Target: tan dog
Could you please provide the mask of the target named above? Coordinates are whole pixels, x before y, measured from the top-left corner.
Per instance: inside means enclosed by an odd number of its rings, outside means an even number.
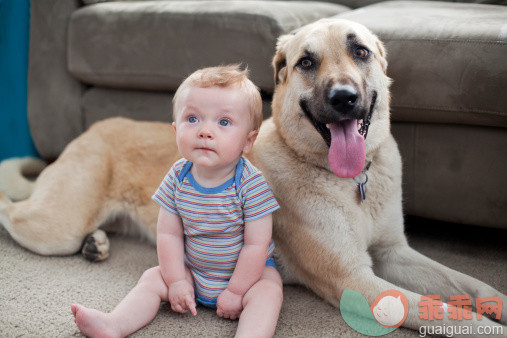
[[[499,325],[489,319],[454,322],[448,320],[425,322],[419,318],[417,305],[422,294],[438,294],[447,301],[451,295],[470,294],[473,298],[499,296],[507,305],[507,297],[480,281],[440,265],[409,248],[404,234],[401,195],[401,160],[396,143],[390,133],[389,110],[389,79],[386,74],[385,52],[380,41],[363,26],[348,21],[322,20],[304,27],[294,34],[281,37],[274,60],[276,88],[273,100],[273,117],[263,123],[251,160],[264,172],[281,206],[280,211],[274,214],[274,235],[277,247],[279,268],[286,281],[304,283],[333,305],[338,306],[343,289],[354,289],[363,294],[370,305],[383,290],[394,289],[402,291],[408,299],[409,309],[404,326],[417,329],[422,325]],[[83,247],[90,260],[107,257],[107,238],[104,233],[94,232],[106,221],[128,215],[140,233],[154,239],[158,206],[150,198],[172,163],[179,157],[170,124],[138,122],[117,118],[98,123],[68,146],[57,161],[41,173],[30,199],[15,204],[0,194],[0,222],[21,245],[40,254],[72,254],[78,251],[86,235],[92,233]]]

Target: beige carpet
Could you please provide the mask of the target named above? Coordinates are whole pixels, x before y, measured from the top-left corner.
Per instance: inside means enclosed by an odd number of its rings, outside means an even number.
[[[58,337],[81,336],[74,323],[70,308],[71,303],[78,302],[87,306],[109,311],[134,285],[144,270],[157,264],[156,252],[154,247],[131,238],[111,237],[111,257],[103,263],[89,263],[78,255],[67,257],[44,257],[33,254],[17,245],[0,225],[0,337]],[[456,269],[483,280],[503,292],[507,293],[507,247],[501,239],[506,237],[507,231],[430,222],[419,219],[409,219],[407,228],[411,244],[426,255]],[[295,286],[286,286],[284,290],[285,299],[276,333],[277,337],[357,337],[361,336],[346,325],[336,308],[332,307],[304,288]],[[152,323],[132,336],[137,337],[185,337],[189,336],[212,337],[230,337],[235,333],[236,322],[218,318],[212,310],[199,307],[197,316],[174,314],[167,305],[162,305],[158,315]],[[417,332],[403,329],[395,331],[390,337],[418,336]]]

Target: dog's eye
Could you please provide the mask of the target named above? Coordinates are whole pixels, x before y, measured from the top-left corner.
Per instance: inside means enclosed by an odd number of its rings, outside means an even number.
[[[305,68],[308,68],[312,66],[312,61],[307,59],[305,59],[301,61],[301,65]]]
[[[306,57],[303,57],[298,63],[299,66],[304,69],[308,69],[312,67],[314,63],[313,62],[312,60]]]
[[[356,57],[364,59],[365,58],[369,55],[369,50],[363,47],[359,47],[354,50],[354,54]]]

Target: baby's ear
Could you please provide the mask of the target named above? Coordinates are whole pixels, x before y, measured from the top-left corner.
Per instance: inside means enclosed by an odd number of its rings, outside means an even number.
[[[253,146],[254,143],[258,135],[258,131],[256,130],[254,130],[250,132],[247,138],[245,145],[243,149],[243,153],[247,154],[248,153],[252,150]]]
[[[172,122],[172,126],[175,132],[176,132],[176,126],[175,122]]]

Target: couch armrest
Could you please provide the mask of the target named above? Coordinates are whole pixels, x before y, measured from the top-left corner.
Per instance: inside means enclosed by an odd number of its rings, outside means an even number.
[[[31,1],[30,38],[28,88],[28,115],[31,132],[35,145],[41,156],[47,159],[55,159],[63,149],[56,150],[52,144],[66,145],[83,131],[83,120],[79,100],[85,87],[67,72],[67,42],[68,22],[73,11],[80,7],[80,2],[76,0]]]

